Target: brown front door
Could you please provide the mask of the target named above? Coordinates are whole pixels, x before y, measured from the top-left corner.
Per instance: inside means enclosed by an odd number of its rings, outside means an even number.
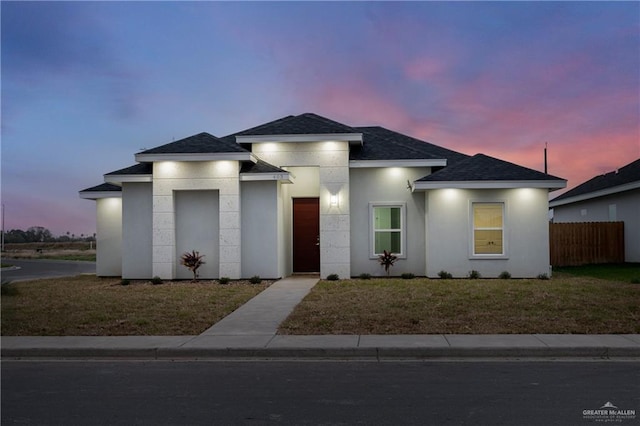
[[[293,272],[320,272],[320,267],[319,225],[319,198],[293,198]]]

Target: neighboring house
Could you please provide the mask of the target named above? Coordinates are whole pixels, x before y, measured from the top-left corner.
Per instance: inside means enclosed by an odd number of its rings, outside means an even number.
[[[565,187],[565,180],[480,154],[471,157],[379,127],[351,127],[311,113],[283,118],[221,138],[202,133],[135,154],[136,165],[104,175],[104,184],[80,191],[80,197],[97,201],[97,275],[141,279],[158,276],[164,279],[189,278],[189,271],[178,263],[181,254],[195,249],[207,257],[199,271],[202,278],[244,278],[257,275],[268,279],[299,273],[337,274],[344,278],[361,274],[384,275],[377,256],[386,249],[399,256],[391,274],[410,273],[435,277],[443,270],[463,278],[473,269],[490,278],[508,270],[514,277],[532,277],[549,272],[548,191]]]
[[[595,177],[583,183],[550,201],[550,206],[553,210],[553,221],[557,223],[566,222],[595,222],[624,221],[625,249],[625,262],[640,262],[640,158],[631,163],[615,171]]]

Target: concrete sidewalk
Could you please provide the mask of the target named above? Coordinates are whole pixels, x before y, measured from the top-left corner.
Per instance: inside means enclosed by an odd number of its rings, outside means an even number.
[[[94,337],[87,336],[49,337],[2,337],[2,358],[69,358],[92,359],[115,358],[160,359],[298,359],[302,358],[323,359],[363,359],[374,360],[397,359],[514,358],[589,358],[593,359],[630,358],[640,360],[640,335],[566,335],[544,334],[508,335],[322,335],[318,336],[262,335],[244,335],[156,336]]]

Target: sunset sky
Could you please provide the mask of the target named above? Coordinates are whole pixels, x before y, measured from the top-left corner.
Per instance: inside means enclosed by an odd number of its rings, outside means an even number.
[[[483,153],[542,171],[544,144],[549,143],[549,173],[568,179],[568,189],[595,175],[618,168],[640,157],[640,2],[429,2],[233,3],[201,2],[36,2],[17,3],[1,1],[2,39],[2,194],[6,229],[45,226],[55,234],[95,232],[95,203],[78,197],[79,190],[104,182],[102,174],[134,164],[134,153],[204,131],[221,136],[287,115],[313,112],[352,126],[379,125],[467,154]]]

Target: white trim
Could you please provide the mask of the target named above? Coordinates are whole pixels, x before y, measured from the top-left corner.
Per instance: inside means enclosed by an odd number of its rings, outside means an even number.
[[[283,183],[293,183],[290,173],[240,173],[240,181],[286,181]]]
[[[93,200],[107,198],[122,198],[122,191],[79,191],[79,197],[83,199],[88,199]]]
[[[230,153],[167,153],[147,154],[141,153],[135,154],[135,160],[139,162],[175,161],[252,161],[253,163],[257,163],[257,158],[252,153],[244,152],[234,152]]]
[[[580,195],[569,197],[568,198],[556,201],[552,200],[548,203],[550,208],[560,206],[577,202],[591,199],[614,194],[634,189],[640,188],[640,181],[637,181],[626,184],[617,186],[588,193]]]
[[[288,134],[278,135],[258,135],[236,136],[236,141],[238,144],[245,143],[261,143],[284,142],[284,143],[307,142],[345,141],[354,144],[362,144],[363,140],[363,133],[332,133],[330,134],[306,134],[292,135]]]
[[[444,159],[406,159],[404,160],[398,159],[392,160],[353,160],[349,161],[349,168],[371,168],[394,167],[431,167],[446,166],[448,160]]]
[[[400,232],[401,238],[401,253],[392,253],[400,259],[406,259],[407,255],[406,251],[406,241],[407,231],[406,227],[407,223],[406,216],[406,202],[369,202],[369,259],[378,259],[379,255],[375,253],[375,234],[374,209],[377,207],[397,207],[401,209],[401,216],[400,214],[401,222]]]
[[[436,182],[418,181],[414,181],[414,190],[444,189],[447,188],[470,189],[499,189],[522,188],[537,188],[558,189],[566,187],[566,180],[538,180],[528,181],[524,180],[522,181],[440,181]]]
[[[509,258],[508,254],[507,223],[507,217],[508,211],[507,200],[501,199],[490,199],[486,200],[469,200],[469,224],[470,228],[469,249],[469,259],[477,260],[480,259],[492,260]],[[476,230],[474,220],[474,204],[502,204],[502,253],[498,254],[475,254],[475,231]],[[489,228],[480,228],[484,230]]]
[[[104,181],[107,183],[116,183],[120,184],[124,182],[152,182],[152,174],[134,174],[126,175],[104,175]]]

